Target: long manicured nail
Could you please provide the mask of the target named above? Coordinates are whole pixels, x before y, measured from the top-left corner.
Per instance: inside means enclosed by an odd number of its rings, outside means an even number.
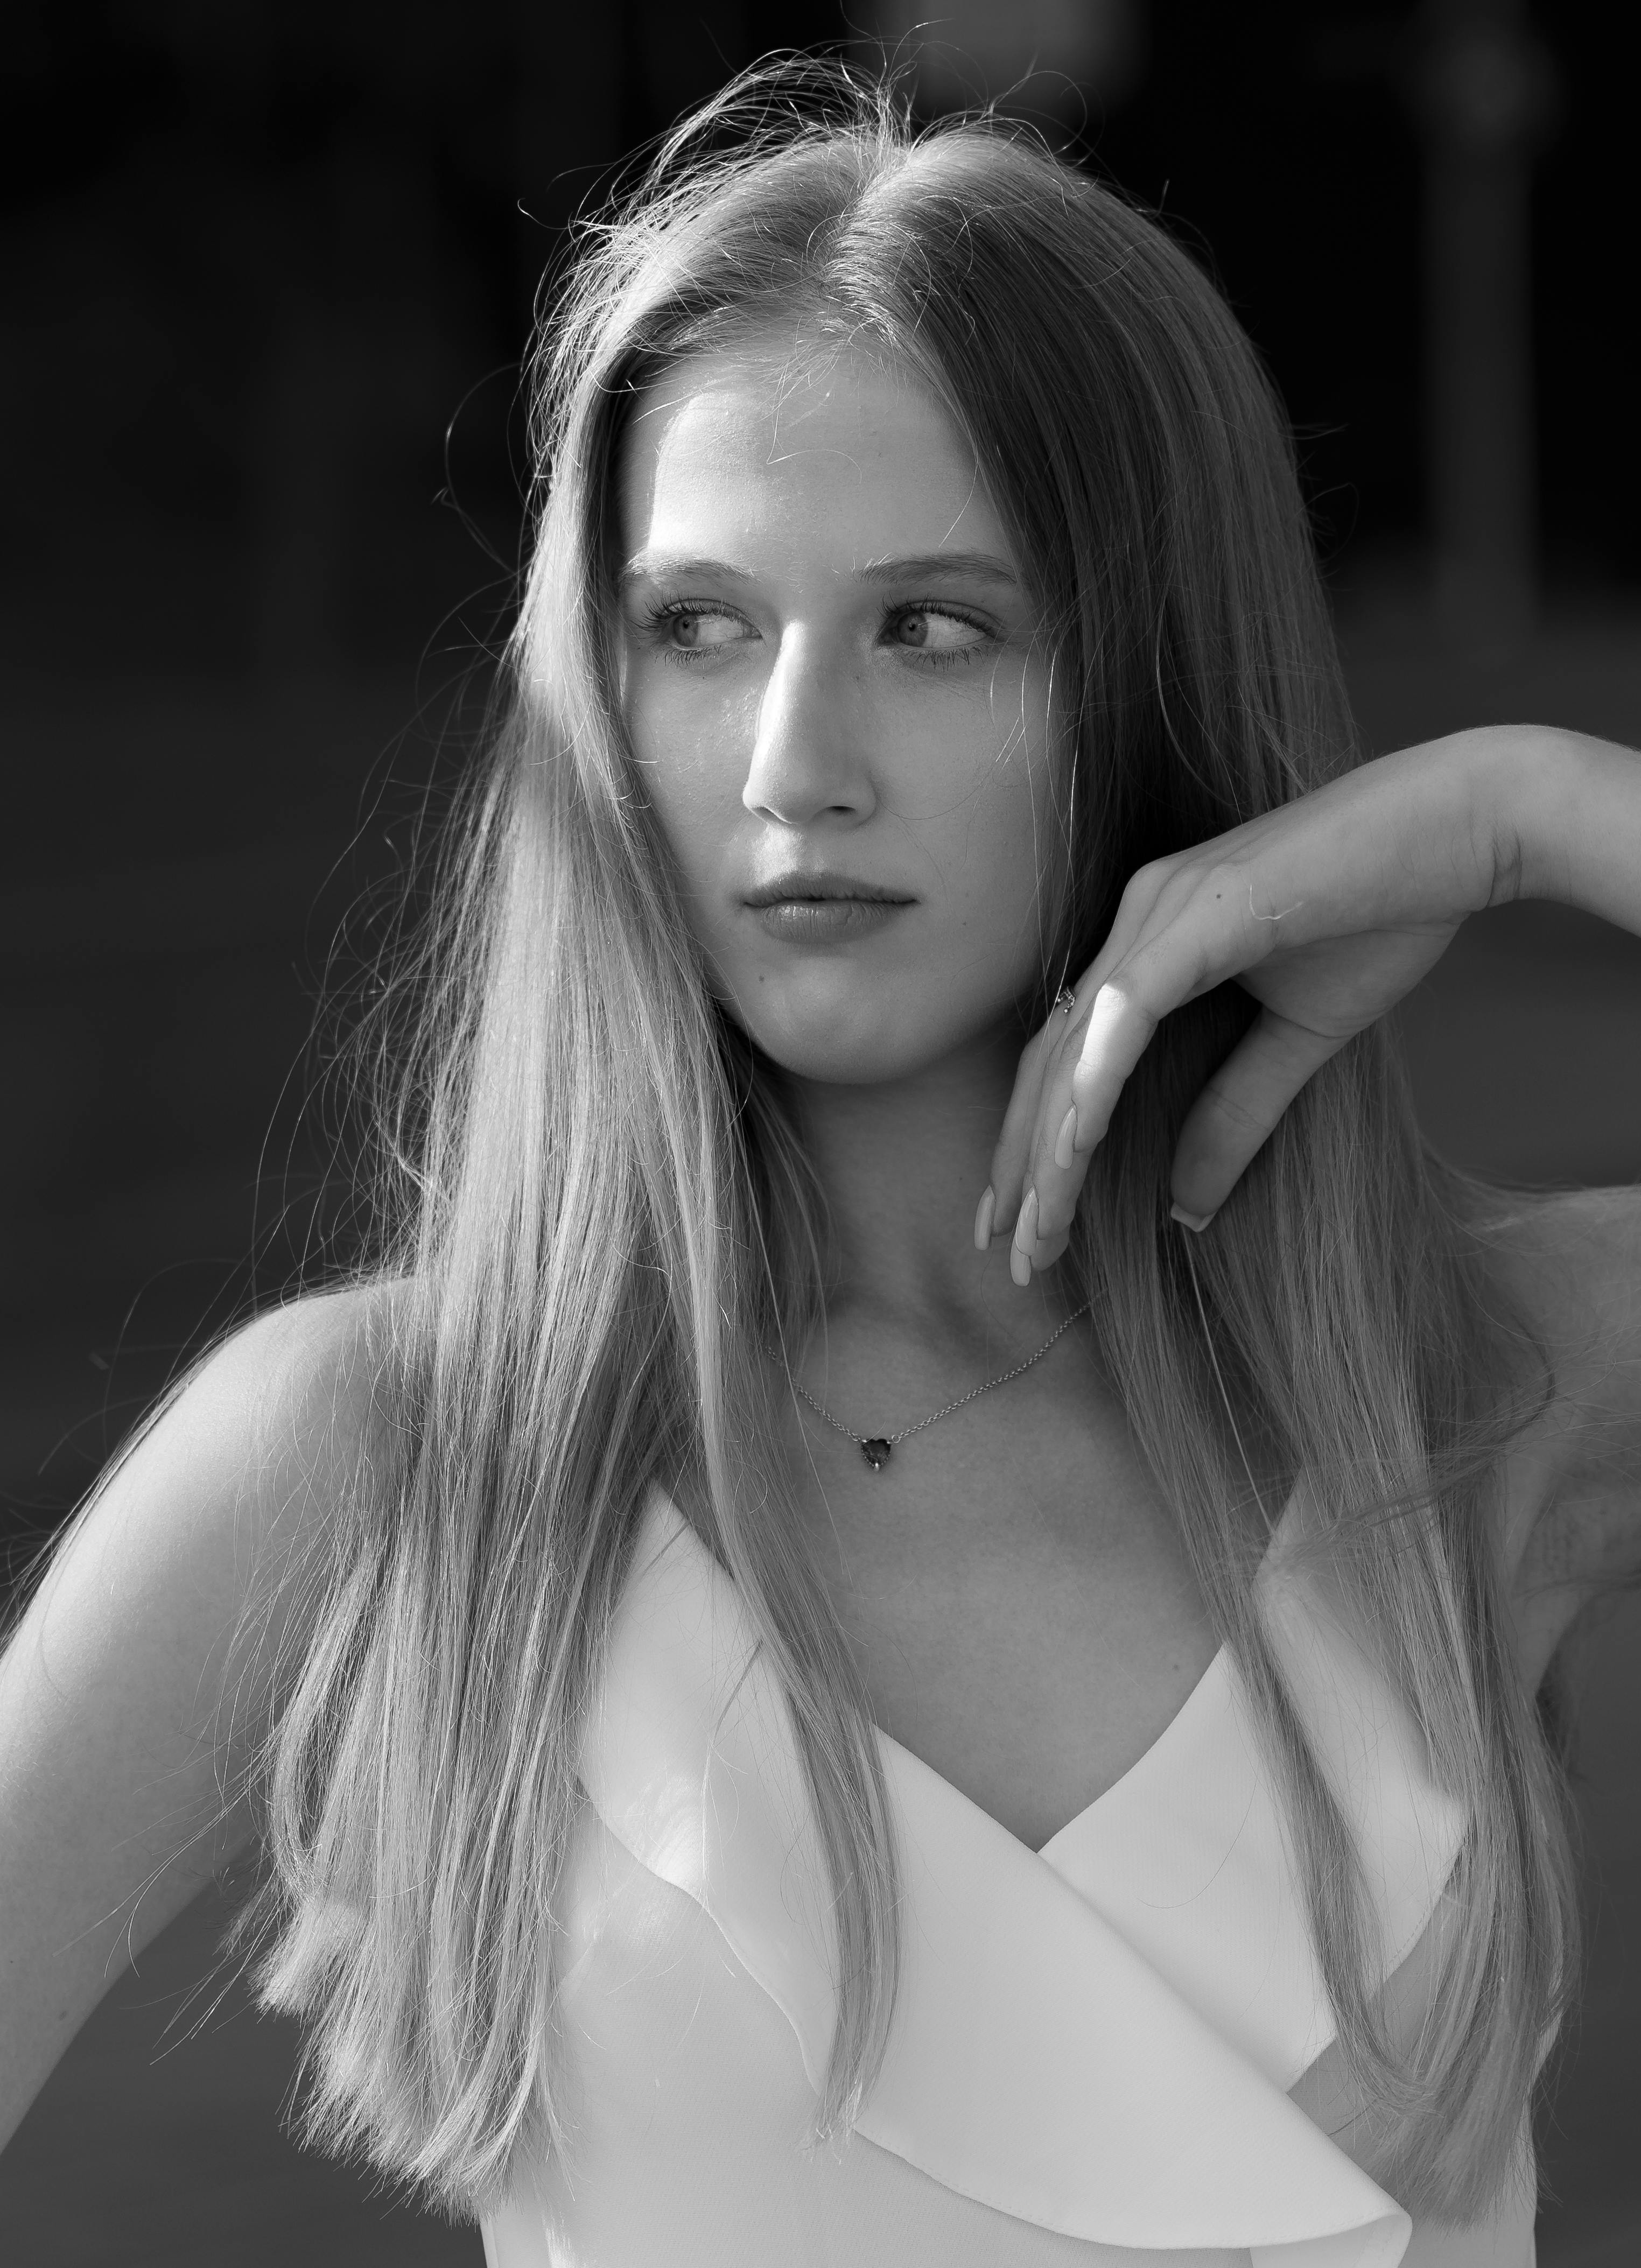
[[[1030,1260],[1017,1244],[1012,1244],[1010,1251],[1010,1267],[1012,1278],[1015,1284],[1023,1288],[1028,1286],[1031,1281],[1032,1271]]]
[[[1013,1234],[1013,1248],[1028,1260],[1035,1241],[1038,1211],[1038,1197],[1034,1188],[1027,1191],[1020,1208]]]
[[[1188,1212],[1174,1202],[1171,1206],[1171,1218],[1199,1234],[1203,1231],[1214,1217],[1213,1211],[1197,1217]]]
[[[995,1193],[991,1186],[988,1184],[979,1203],[975,1221],[974,1236],[976,1248],[983,1252],[989,1249],[991,1237],[992,1225],[996,1204]]]
[[[1074,1105],[1068,1111],[1059,1130],[1054,1152],[1055,1162],[1062,1169],[1067,1169],[1072,1165],[1078,1119],[1077,1110]]]

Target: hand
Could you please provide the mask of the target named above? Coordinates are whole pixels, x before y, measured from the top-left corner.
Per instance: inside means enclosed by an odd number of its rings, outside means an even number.
[[[1077,983],[1072,1010],[1054,1012],[1025,1049],[992,1165],[990,1219],[983,1197],[975,1226],[980,1246],[1012,1231],[1012,1274],[1019,1284],[1062,1256],[1091,1154],[1104,1135],[1123,1086],[1162,1017],[1231,978],[1260,1002],[1262,1012],[1193,1104],[1181,1129],[1171,1179],[1174,1203],[1200,1228],[1221,1204],[1300,1088],[1332,1054],[1410,991],[1439,959],[1468,914],[1516,896],[1522,856],[1506,785],[1518,741],[1504,730],[1466,732],[1368,762],[1314,792],[1191,849],[1149,864],[1130,879],[1107,943]]]

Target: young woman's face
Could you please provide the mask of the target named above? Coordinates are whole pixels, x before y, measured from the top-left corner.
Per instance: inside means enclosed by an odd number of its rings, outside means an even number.
[[[689,360],[639,405],[622,459],[622,701],[632,747],[683,880],[688,907],[722,998],[765,1052],[792,1071],[822,1081],[866,1082],[904,1077],[1002,1025],[1040,968],[1038,893],[1050,869],[1048,674],[1019,563],[978,476],[973,454],[938,402],[913,379],[857,355],[799,357],[773,345]]]

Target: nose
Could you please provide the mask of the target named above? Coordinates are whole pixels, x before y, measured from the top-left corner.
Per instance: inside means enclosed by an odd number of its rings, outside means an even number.
[[[759,709],[754,745],[742,797],[743,806],[755,814],[788,825],[804,825],[826,814],[857,820],[871,816],[876,803],[867,757],[862,691],[846,652],[794,625],[784,631]]]

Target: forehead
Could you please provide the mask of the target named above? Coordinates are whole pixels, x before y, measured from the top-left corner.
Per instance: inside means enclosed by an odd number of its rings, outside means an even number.
[[[771,342],[688,357],[640,397],[624,437],[618,473],[622,535],[627,558],[649,550],[733,557],[750,541],[780,537],[835,555],[834,564],[858,566],[876,557],[940,549],[988,549],[1008,556],[1008,547],[967,439],[935,394],[914,372],[854,350],[804,348]]]

